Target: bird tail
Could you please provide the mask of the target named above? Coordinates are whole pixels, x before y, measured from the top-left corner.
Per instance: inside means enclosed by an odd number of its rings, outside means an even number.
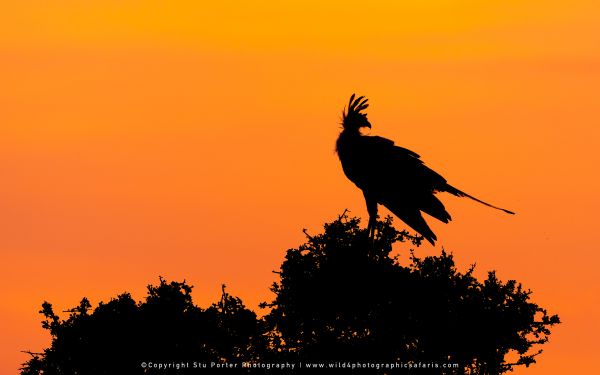
[[[445,191],[456,196],[461,197],[466,197],[485,205],[492,208],[503,211],[509,214],[513,215],[516,213],[509,210],[495,206],[479,199],[468,194],[448,184],[447,185]]]

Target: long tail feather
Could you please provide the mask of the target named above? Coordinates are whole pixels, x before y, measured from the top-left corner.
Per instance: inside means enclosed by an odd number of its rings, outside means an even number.
[[[481,200],[466,193],[448,184],[445,190],[445,191],[459,197],[466,197],[485,205],[492,208],[503,211],[509,214],[513,215],[516,213],[509,210],[495,206],[491,204]]]

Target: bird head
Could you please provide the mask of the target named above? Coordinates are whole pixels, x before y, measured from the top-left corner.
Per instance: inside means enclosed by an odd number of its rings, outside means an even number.
[[[368,99],[363,96],[356,98],[354,93],[350,98],[347,110],[345,108],[342,114],[342,125],[345,130],[354,130],[358,131],[362,127],[366,127],[371,128],[371,125],[367,118],[367,114],[361,112],[369,106],[367,103]]]

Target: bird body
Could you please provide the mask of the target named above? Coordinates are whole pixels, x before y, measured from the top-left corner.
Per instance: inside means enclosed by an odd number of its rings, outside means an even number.
[[[424,219],[421,211],[445,223],[450,221],[451,217],[440,200],[434,195],[438,192],[447,192],[456,196],[469,198],[491,207],[513,214],[513,212],[497,207],[476,198],[450,185],[442,176],[425,165],[418,154],[410,150],[395,145],[393,141],[382,137],[362,135],[359,129],[363,127],[371,127],[366,114],[361,112],[368,107],[367,98],[351,96],[348,108],[343,114],[343,129],[336,142],[336,148],[345,175],[358,187],[363,191],[369,214],[369,228],[372,235],[377,214],[377,205],[381,204],[434,245],[437,238]]]

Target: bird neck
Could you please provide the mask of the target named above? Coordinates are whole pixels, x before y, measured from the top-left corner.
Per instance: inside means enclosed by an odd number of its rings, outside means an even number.
[[[355,147],[356,141],[357,143],[362,136],[358,129],[344,129],[340,134],[337,140],[336,145],[336,151],[340,157],[348,152]]]
[[[359,128],[346,128],[341,132],[341,136],[354,137],[358,137],[362,136],[362,135],[359,130]]]

